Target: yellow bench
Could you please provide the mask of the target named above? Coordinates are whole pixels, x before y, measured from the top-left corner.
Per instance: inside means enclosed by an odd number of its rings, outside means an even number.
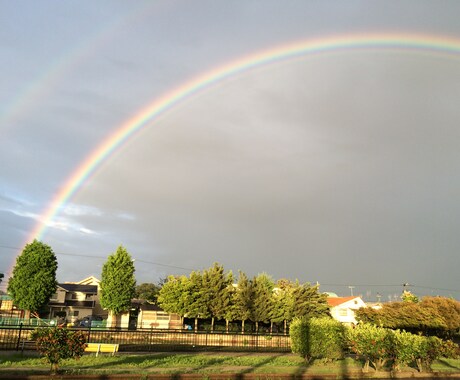
[[[101,343],[87,343],[87,345],[85,349],[86,352],[96,352],[96,357],[100,353],[111,353],[113,357],[116,351],[117,352],[118,352],[119,344]]]

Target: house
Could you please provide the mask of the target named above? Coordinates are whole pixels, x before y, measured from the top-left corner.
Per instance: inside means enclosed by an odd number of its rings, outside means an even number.
[[[89,277],[78,282],[73,283],[67,282],[58,284],[56,291],[51,297],[48,303],[49,313],[49,318],[65,318],[67,322],[74,322],[79,319],[92,315],[108,314],[102,310],[99,300],[99,280],[94,277]]]
[[[355,317],[355,310],[366,306],[365,302],[359,296],[339,297],[331,297],[331,296],[327,298],[327,302],[330,307],[330,312],[332,317],[342,323],[347,324],[357,324],[357,321]]]
[[[128,311],[116,316],[109,314],[107,321],[107,326],[119,328],[140,329],[182,329],[182,321],[180,316],[176,314],[170,314],[164,311],[157,305],[145,300],[133,299],[131,305],[131,309]]]

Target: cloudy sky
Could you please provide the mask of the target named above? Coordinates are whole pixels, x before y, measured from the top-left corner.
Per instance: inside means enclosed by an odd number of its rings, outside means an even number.
[[[287,278],[320,284],[322,290],[345,295],[360,294],[372,302],[379,293],[384,301],[397,297],[406,282],[417,295],[450,295],[460,299],[459,259],[460,191],[460,64],[459,53],[431,50],[370,46],[364,49],[350,48],[297,56],[243,71],[187,97],[145,127],[107,157],[49,222],[40,239],[52,247],[59,261],[58,281],[76,281],[92,274],[99,278],[104,260],[122,243],[135,259],[137,283],[155,282],[169,274],[186,274],[218,262],[234,272],[242,270],[251,276],[264,271],[276,278]],[[17,256],[41,224],[54,199],[85,160],[120,127],[151,103],[195,78],[250,55],[295,43],[350,35],[395,34],[400,36],[417,35],[460,41],[459,2],[455,1],[233,1],[217,0],[99,1],[0,0],[0,271],[10,273]]]

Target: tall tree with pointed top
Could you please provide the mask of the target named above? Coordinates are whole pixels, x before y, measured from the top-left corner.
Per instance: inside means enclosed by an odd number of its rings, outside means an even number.
[[[135,295],[135,289],[136,283],[134,275],[135,270],[132,258],[125,248],[120,245],[115,253],[109,256],[103,267],[100,286],[101,286],[101,304],[103,308],[110,311],[114,317],[121,313],[130,309],[132,299]]]
[[[215,319],[219,320],[225,318],[226,312],[230,305],[230,287],[232,287],[233,278],[232,274],[225,274],[223,266],[215,262],[212,267],[203,271],[202,281],[203,291],[203,296],[208,306],[211,316],[211,331],[214,330]]]
[[[273,279],[266,273],[261,273],[254,277],[253,282],[253,309],[252,318],[256,325],[256,334],[259,329],[259,322],[263,322],[266,323],[270,321],[270,319],[274,305],[274,294],[273,296],[274,283]]]
[[[7,290],[13,299],[17,307],[26,311],[26,318],[28,318],[30,312],[36,312],[48,302],[51,296],[56,290],[57,285],[56,276],[58,265],[56,257],[51,247],[41,242],[35,240],[31,243],[26,245],[20,256],[17,257],[16,264],[13,270],[12,276],[9,281]]]
[[[245,327],[245,321],[252,318],[253,308],[254,307],[253,302],[253,286],[252,281],[248,279],[247,275],[243,272],[239,270],[239,277],[235,293],[234,294],[234,302],[235,314],[236,318],[242,321],[242,333],[244,333]]]

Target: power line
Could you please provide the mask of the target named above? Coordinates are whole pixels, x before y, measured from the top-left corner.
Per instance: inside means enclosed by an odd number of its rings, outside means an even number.
[[[403,284],[348,284],[339,284],[321,283],[320,281],[321,286],[349,287],[351,286],[356,287],[400,287],[405,285]],[[193,271],[196,269],[184,267],[166,264],[139,259],[133,258],[136,262],[176,269],[184,270],[189,271]],[[75,257],[83,257],[97,259],[107,259],[107,256],[92,255],[64,253],[60,252],[55,252],[56,255]],[[443,288],[439,288],[417,285],[411,284],[409,285],[413,288],[425,289],[435,291],[440,291],[460,293],[460,290]],[[20,250],[21,248],[4,245],[0,245],[0,248],[5,248],[15,250]]]

